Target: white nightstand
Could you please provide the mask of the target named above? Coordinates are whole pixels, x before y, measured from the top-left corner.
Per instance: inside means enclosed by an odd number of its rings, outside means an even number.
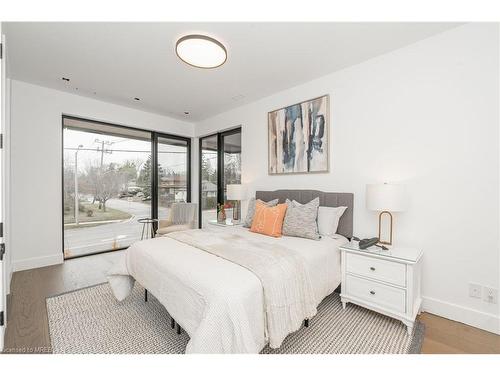
[[[422,251],[417,249],[403,248],[394,247],[389,250],[383,250],[377,247],[371,247],[365,250],[360,250],[356,240],[340,247],[341,252],[342,272],[341,297],[343,308],[350,302],[402,321],[407,326],[409,335],[411,334],[416,317],[420,311],[421,303],[421,265]]]

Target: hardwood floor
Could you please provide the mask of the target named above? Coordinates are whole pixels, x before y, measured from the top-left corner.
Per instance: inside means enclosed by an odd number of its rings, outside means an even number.
[[[420,315],[419,319],[425,324],[426,330],[422,349],[422,353],[427,354],[437,353],[444,354],[500,354],[500,335],[498,335],[457,322],[424,312]]]
[[[64,264],[13,273],[11,285],[11,292],[8,299],[7,325],[4,349],[6,353],[51,353],[45,297],[47,297],[101,283],[106,281],[106,273],[125,251],[117,251],[97,255],[67,260]]]
[[[14,273],[11,285],[11,292],[8,302],[8,323],[6,332],[5,353],[51,353],[50,341],[45,301],[46,297],[101,283],[106,281],[106,272],[119,257],[124,255],[122,250],[88,257],[66,260],[65,264],[18,272]],[[422,353],[500,353],[500,336],[456,322],[427,313],[423,313],[419,318],[426,326],[424,342],[422,348]]]

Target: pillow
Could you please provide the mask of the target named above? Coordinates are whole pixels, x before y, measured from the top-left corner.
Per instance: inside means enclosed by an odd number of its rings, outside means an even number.
[[[342,215],[343,215],[347,208],[343,206],[339,207],[330,207],[320,206],[318,213],[318,227],[320,235],[325,236],[332,236],[336,234],[338,227],[339,221]]]
[[[256,204],[256,202],[260,202],[264,204],[269,207],[276,206],[278,203],[278,199],[275,199],[268,202],[265,202],[261,200],[256,200],[255,198],[251,198],[249,202],[246,219],[245,220],[243,224],[244,227],[249,228],[253,225],[252,224],[254,216]]]
[[[283,225],[283,235],[299,237],[317,240],[320,239],[317,222],[319,202],[319,198],[318,197],[306,204],[301,204],[295,201],[286,200],[288,208],[287,209]]]
[[[284,218],[287,208],[287,204],[280,204],[270,207],[263,202],[257,201],[255,205],[255,213],[250,231],[274,237],[281,237],[282,233],[282,227]]]

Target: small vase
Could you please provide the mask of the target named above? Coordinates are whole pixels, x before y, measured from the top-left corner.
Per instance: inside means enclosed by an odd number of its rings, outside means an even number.
[[[217,220],[220,223],[225,223],[226,219],[226,214],[224,209],[223,208],[219,210]]]

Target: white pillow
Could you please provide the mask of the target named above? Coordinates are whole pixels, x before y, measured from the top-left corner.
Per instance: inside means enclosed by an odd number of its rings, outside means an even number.
[[[343,206],[337,207],[332,207],[320,206],[318,212],[318,228],[320,235],[325,236],[332,236],[336,234],[340,218],[344,213],[347,208]]]

